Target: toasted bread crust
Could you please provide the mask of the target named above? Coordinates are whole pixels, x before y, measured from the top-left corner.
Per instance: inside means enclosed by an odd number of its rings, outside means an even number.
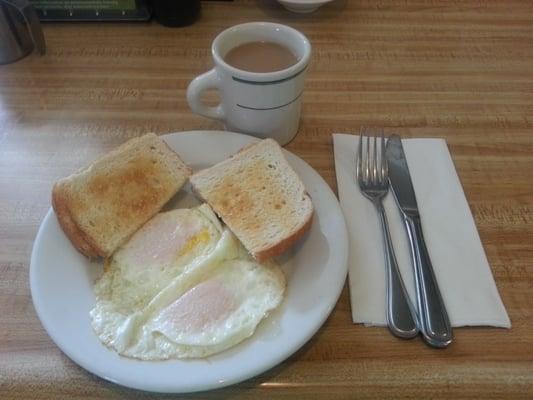
[[[273,246],[260,251],[251,253],[252,257],[259,262],[264,262],[281,255],[287,251],[291,247],[301,238],[305,235],[312,225],[314,213],[310,213],[309,217],[301,227],[290,236],[289,236],[277,243]],[[206,199],[202,197],[202,196],[193,184],[191,188],[194,195],[199,199],[207,203]],[[227,224],[223,216],[217,213],[218,217],[224,221]]]
[[[127,141],[117,148],[99,158],[88,166],[57,182],[52,191],[52,204],[62,228],[73,244],[81,253],[89,257],[108,257],[151,217],[156,214],[181,187],[185,183],[192,171],[166,143],[153,134],[149,134]]]
[[[96,258],[102,255],[88,243],[83,233],[76,225],[74,221],[71,217],[70,212],[68,209],[67,202],[63,197],[60,188],[60,183],[56,183],[53,188],[52,193],[52,205],[59,223],[64,232],[76,249],[89,258]]]
[[[196,173],[190,179],[193,192],[200,198],[207,202],[228,227],[239,239],[254,258],[261,262],[282,254],[308,231],[312,223],[313,207],[311,199],[300,180],[285,158],[279,145],[270,139],[265,140],[246,146],[229,158],[211,167]]]
[[[277,257],[285,252],[296,243],[299,239],[303,237],[310,228],[312,224],[313,218],[313,214],[310,214],[309,219],[292,235],[286,238],[270,248],[251,254],[257,261],[262,262],[266,261],[274,257]]]

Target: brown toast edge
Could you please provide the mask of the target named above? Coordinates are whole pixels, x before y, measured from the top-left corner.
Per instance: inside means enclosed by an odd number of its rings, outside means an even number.
[[[68,202],[63,193],[61,186],[67,177],[54,184],[52,191],[52,206],[56,214],[59,223],[66,235],[77,250],[89,258],[108,257],[111,255],[97,244],[80,229],[72,215],[68,206]],[[165,201],[164,205],[182,188],[192,174],[192,168],[181,159],[178,153],[174,151],[167,142],[156,135],[164,147],[172,153],[186,167],[181,171],[185,176],[184,183],[170,196]],[[115,152],[118,152],[120,147],[124,145],[124,144],[108,153],[103,155],[92,162],[91,165]],[[157,210],[134,231],[137,230],[156,214],[161,210]],[[84,167],[69,177],[75,176],[89,167]],[[129,236],[122,241],[125,242]],[[134,139],[139,139],[143,136],[136,138]]]
[[[262,262],[266,261],[274,257],[281,255],[294,245],[299,239],[303,237],[305,233],[309,230],[312,224],[313,219],[314,211],[313,211],[307,221],[294,233],[271,247],[252,254],[252,255],[257,261]]]
[[[52,206],[56,214],[59,223],[64,232],[76,249],[89,258],[96,258],[101,255],[86,239],[84,234],[78,227],[72,218],[67,205],[66,199],[62,196],[60,186],[60,181],[53,186],[52,193]]]

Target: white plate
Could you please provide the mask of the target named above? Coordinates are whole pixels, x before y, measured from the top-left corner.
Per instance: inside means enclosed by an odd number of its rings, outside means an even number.
[[[52,210],[48,212],[41,225],[33,247],[30,270],[30,284],[34,306],[45,329],[61,350],[75,362],[87,370],[107,380],[132,388],[160,392],[190,392],[223,387],[255,376],[283,361],[308,341],[324,322],[334,307],[343,287],[347,272],[347,236],[345,224],[337,199],[319,174],[297,156],[285,151],[287,159],[303,181],[313,200],[316,212],[311,231],[281,262],[288,282],[286,297],[280,308],[263,321],[254,335],[235,347],[215,356],[199,360],[152,362],[134,360],[122,357],[102,345],[91,329],[89,312],[94,305],[93,283],[102,272],[101,265],[90,262],[76,251],[63,233]],[[171,134],[161,137],[195,170],[202,169],[226,158],[247,144],[258,140],[244,135],[220,131],[196,131]],[[187,186],[176,198],[172,205],[187,207],[197,203]]]

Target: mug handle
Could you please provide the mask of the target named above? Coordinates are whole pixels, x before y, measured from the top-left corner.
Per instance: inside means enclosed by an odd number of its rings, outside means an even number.
[[[195,78],[189,85],[187,91],[187,100],[193,112],[209,118],[220,120],[224,120],[225,116],[221,103],[215,107],[206,106],[200,99],[201,95],[205,90],[213,88],[220,90],[219,83],[219,79],[216,71],[213,69]]]

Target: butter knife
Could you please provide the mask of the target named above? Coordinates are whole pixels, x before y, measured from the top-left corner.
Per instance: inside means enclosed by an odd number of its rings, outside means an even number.
[[[446,309],[436,279],[424,239],[422,227],[415,194],[400,137],[393,134],[386,143],[386,154],[389,170],[389,178],[394,196],[402,214],[409,240],[414,270],[419,323],[421,333],[424,339],[429,345],[440,348],[448,346],[453,341],[453,333]]]

